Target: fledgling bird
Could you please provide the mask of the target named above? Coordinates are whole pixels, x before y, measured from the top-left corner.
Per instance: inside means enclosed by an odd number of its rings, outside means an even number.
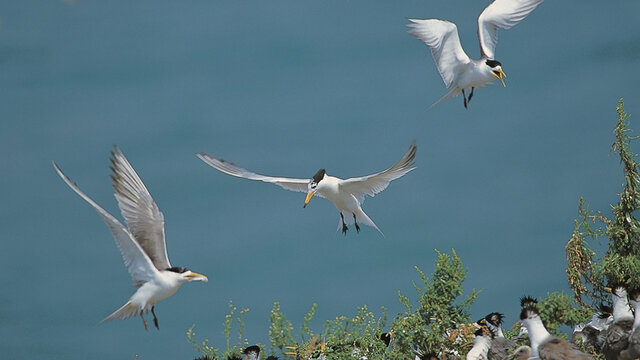
[[[465,109],[472,97],[475,88],[487,85],[498,79],[504,84],[505,74],[499,61],[495,60],[495,49],[497,42],[498,28],[509,29],[519,23],[537,7],[543,0],[496,0],[485,8],[478,18],[478,34],[481,53],[480,59],[471,59],[465,52],[461,45],[456,25],[448,21],[436,19],[408,19],[411,23],[407,25],[410,29],[409,33],[429,46],[438,70],[445,84],[450,91],[433,105],[457,96],[462,92]],[[465,91],[470,91],[467,99]]]
[[[572,340],[575,344],[579,338],[587,348],[592,347],[596,352],[600,353],[604,342],[604,333],[611,322],[613,322],[612,310],[613,309],[603,304],[600,305],[600,310],[594,313],[591,320],[587,323],[580,323],[575,326],[572,337]]]
[[[575,345],[564,340],[553,336],[547,331],[543,324],[538,312],[536,299],[524,296],[521,300],[521,306],[522,310],[520,316],[522,325],[526,327],[530,341],[532,353],[532,357],[538,357],[542,360],[583,360],[590,359],[592,357],[580,351]]]
[[[630,308],[627,296],[628,296],[626,289],[621,286],[612,286],[613,322],[604,333],[604,343],[602,348],[602,352],[606,360],[615,360],[619,359],[620,353],[628,348],[629,340],[634,322],[634,316]]]
[[[244,360],[259,360],[260,348],[260,347],[256,345],[251,345],[253,346],[246,347],[243,352],[244,356]]]
[[[62,171],[54,161],[53,165],[58,174],[69,187],[93,207],[103,219],[112,232],[125,264],[137,290],[124,305],[102,321],[125,319],[139,314],[142,319],[146,331],[147,325],[143,315],[151,309],[155,327],[159,329],[158,321],[154,309],[157,302],[175,294],[181,285],[186,282],[197,281],[208,282],[208,277],[182,267],[172,267],[169,261],[166,248],[163,215],[138,175],[119,149],[115,147],[111,154],[113,188],[119,207],[128,227],[124,225],[85,194]]]
[[[513,356],[510,358],[513,360],[528,360],[531,356],[532,352],[530,347],[526,345],[522,345],[515,350]]]
[[[345,235],[348,229],[347,225],[353,223],[357,232],[361,231],[359,224],[369,225],[382,233],[378,226],[366,215],[361,206],[365,199],[365,195],[374,196],[387,188],[390,182],[401,177],[414,169],[417,147],[414,140],[409,148],[398,162],[391,167],[379,173],[355,178],[342,179],[328,175],[324,169],[320,169],[311,179],[302,179],[266,176],[254,173],[225,160],[216,158],[208,154],[202,152],[195,154],[205,163],[222,172],[232,176],[275,184],[287,190],[307,193],[304,203],[304,208],[314,195],[325,198],[332,202],[341,215],[338,227]]]
[[[494,359],[502,359],[506,358],[510,350],[516,347],[516,342],[505,338],[501,327],[503,320],[503,314],[496,312],[494,312],[487,315],[482,319],[476,322],[481,325],[486,325],[493,334],[489,351],[489,358]]]
[[[475,331],[474,336],[473,347],[469,351],[466,356],[466,360],[488,360],[488,352],[491,345],[491,341],[494,336],[492,332],[487,326],[481,326]]]

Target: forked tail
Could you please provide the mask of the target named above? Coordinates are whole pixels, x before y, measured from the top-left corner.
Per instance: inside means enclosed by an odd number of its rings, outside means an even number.
[[[461,93],[461,90],[459,88],[455,87],[452,87],[454,88],[446,94],[441,98],[430,106],[428,109],[430,109],[436,105],[437,105],[440,103],[450,99],[457,96]]]
[[[123,306],[101,321],[100,323],[107,321],[120,320],[125,319],[136,316],[139,313],[140,309],[137,305],[132,304],[131,301],[129,301],[123,305]]]
[[[355,211],[356,220],[359,225],[365,225],[370,226],[376,229],[380,234],[384,236],[383,232],[376,225],[367,215],[361,208],[360,208]],[[345,212],[343,213],[345,224],[350,225],[354,223],[353,214]],[[342,229],[342,220],[343,219],[339,218],[338,223],[338,231]]]

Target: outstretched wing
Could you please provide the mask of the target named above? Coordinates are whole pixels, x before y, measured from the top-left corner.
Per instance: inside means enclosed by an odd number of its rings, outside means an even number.
[[[164,217],[145,186],[131,165],[122,153],[119,148],[115,147],[111,154],[113,188],[123,217],[135,239],[145,252],[158,270],[171,268],[166,249],[164,226]]]
[[[365,195],[374,196],[385,189],[391,181],[396,179],[404,175],[414,169],[415,157],[417,151],[417,147],[414,140],[408,149],[399,161],[391,167],[381,172],[363,177],[345,179],[340,184],[341,190],[345,190],[353,195],[362,203]]]
[[[509,29],[519,23],[537,7],[543,0],[496,0],[484,9],[478,18],[478,35],[482,57],[489,59],[494,59],[498,33],[498,28]]]
[[[106,211],[80,190],[61,170],[54,161],[53,165],[60,177],[64,180],[67,185],[94,208],[103,219],[112,232],[125,264],[133,280],[135,287],[140,287],[144,283],[152,279],[156,275],[157,271],[150,259],[139,245],[134,239],[131,233],[114,217]]]
[[[456,25],[448,21],[435,19],[428,19],[424,20],[414,19],[408,19],[411,23],[407,25],[410,28],[409,33],[425,43],[430,47],[432,54],[438,70],[447,88],[454,86],[454,81],[461,68],[472,61],[462,48],[460,41]]]
[[[299,192],[307,192],[308,189],[309,179],[300,179],[280,177],[274,177],[257,174],[248,170],[242,168],[232,163],[222,159],[218,159],[204,152],[200,152],[195,155],[210,166],[222,172],[232,176],[253,180],[261,181],[274,184],[288,190]]]

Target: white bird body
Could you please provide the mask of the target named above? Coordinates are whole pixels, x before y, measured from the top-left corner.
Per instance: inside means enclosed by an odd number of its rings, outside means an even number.
[[[196,153],[198,157],[210,166],[226,174],[251,180],[257,180],[277,185],[288,190],[307,193],[304,205],[306,206],[315,194],[332,202],[341,215],[338,228],[342,227],[343,234],[347,232],[347,224],[355,223],[356,231],[360,230],[358,223],[370,226],[382,233],[375,223],[366,215],[361,206],[365,199],[365,195],[374,196],[385,189],[391,181],[400,177],[413,170],[417,148],[414,141],[400,160],[390,168],[378,173],[362,177],[343,179],[326,174],[325,170],[321,169],[310,179],[303,179],[267,176],[251,172],[225,160],[216,158],[206,153]]]
[[[634,316],[635,316],[631,334],[629,337],[629,345],[627,351],[629,358],[634,359],[640,358],[640,293],[636,292],[630,302],[634,308]]]
[[[489,85],[497,78],[504,84],[503,78],[506,76],[502,69],[502,64],[495,60],[495,47],[497,43],[497,33],[499,28],[508,29],[519,23],[544,0],[496,0],[485,8],[478,18],[478,35],[481,53],[481,59],[471,59],[462,48],[459,37],[457,27],[454,23],[445,20],[435,19],[409,19],[409,33],[425,43],[430,49],[438,70],[449,92],[432,106],[463,93],[464,98],[465,109],[473,94],[474,88]],[[468,100],[464,91],[470,91]]]
[[[529,335],[532,352],[532,356],[538,356],[538,349],[540,345],[550,341],[553,337],[546,329],[543,324],[541,319],[538,315],[534,317],[521,320],[523,325],[526,327]]]
[[[629,306],[627,290],[622,287],[617,287],[612,289],[613,317],[613,323],[606,329],[604,336],[605,340],[602,350],[603,356],[608,360],[614,360],[619,359],[620,354],[629,347],[629,338],[632,332],[634,320],[634,316]]]
[[[91,205],[103,219],[112,232],[125,264],[132,278],[136,291],[123,306],[107,317],[103,321],[125,319],[140,314],[145,330],[147,327],[143,314],[150,310],[153,314],[155,327],[159,327],[154,309],[156,303],[176,293],[184,282],[197,281],[208,282],[207,277],[181,267],[171,267],[167,254],[164,233],[164,217],[139,177],[119,149],[115,148],[111,157],[115,195],[128,228],[80,190],[78,186],[70,180],[53,161],[54,168],[69,187]]]
[[[478,336],[476,335],[474,340],[472,349],[470,349],[466,356],[466,360],[488,360],[488,352],[491,345],[491,338],[486,335]]]

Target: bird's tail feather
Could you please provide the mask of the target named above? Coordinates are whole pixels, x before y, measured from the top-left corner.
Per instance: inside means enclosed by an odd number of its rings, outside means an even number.
[[[119,320],[125,319],[136,316],[140,310],[138,306],[131,303],[131,300],[124,304],[124,305],[101,321],[100,323],[108,321]]]
[[[459,88],[455,87],[454,88],[441,98],[430,106],[429,109],[430,109],[435,106],[442,102],[443,102],[457,96],[461,93],[461,90]]]
[[[362,209],[355,210],[356,220],[359,225],[365,225],[370,226],[376,229],[380,234],[384,236],[383,232],[378,228],[376,224],[372,221]],[[349,213],[343,213],[344,219],[346,225],[352,225],[354,222],[353,214]],[[338,220],[338,226],[337,231],[340,231],[342,228],[342,220],[340,217]]]

